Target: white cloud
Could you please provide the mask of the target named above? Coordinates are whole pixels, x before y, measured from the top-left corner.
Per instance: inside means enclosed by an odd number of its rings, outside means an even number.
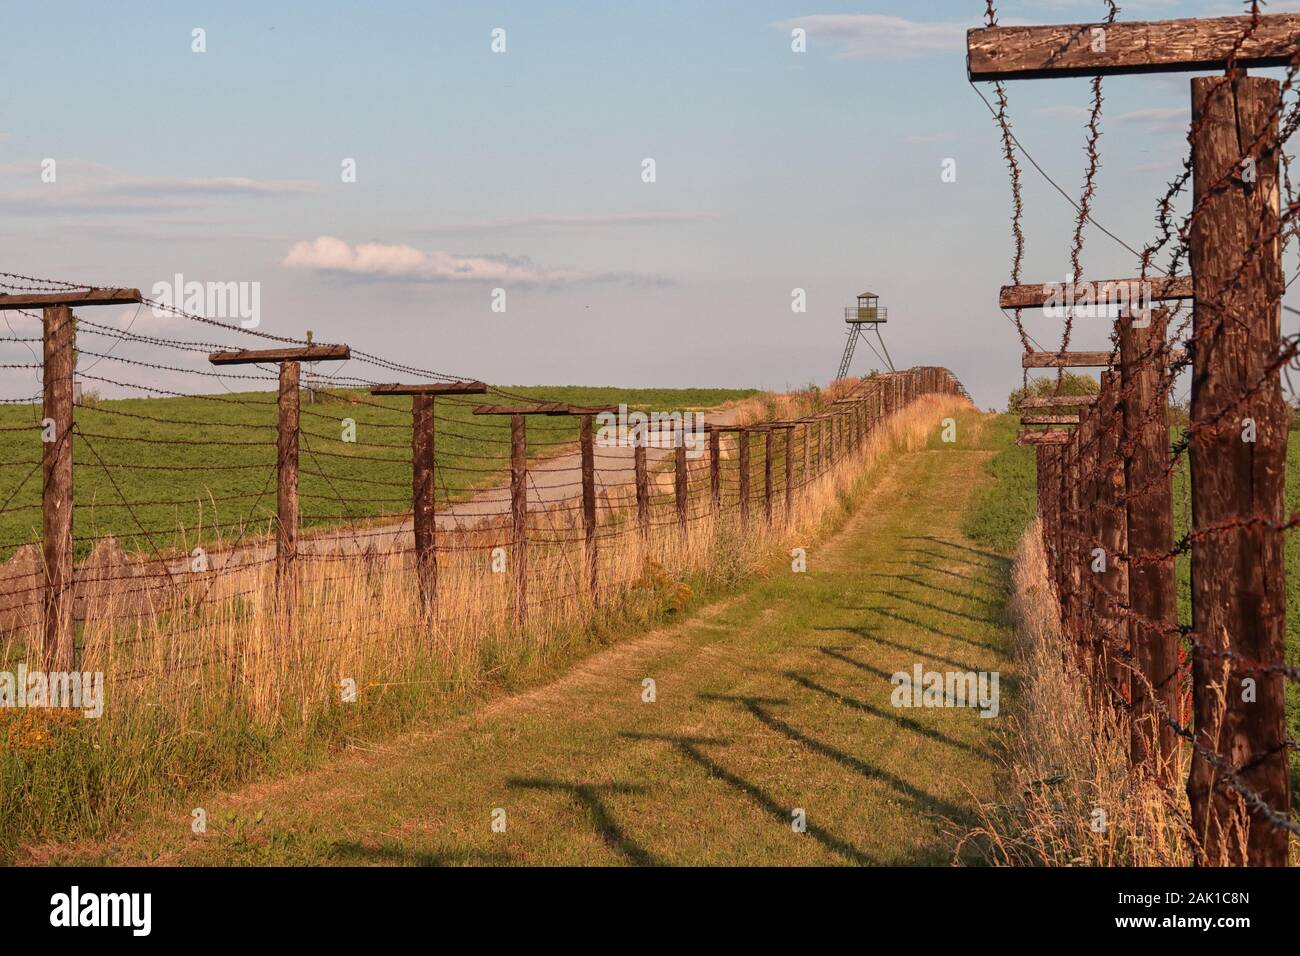
[[[306,269],[319,272],[384,279],[427,281],[493,281],[523,283],[564,283],[595,277],[571,270],[549,270],[538,267],[527,259],[485,255],[460,255],[442,251],[427,252],[405,245],[371,242],[353,245],[332,236],[320,236],[313,240],[296,242],[281,263],[284,267]]]
[[[874,14],[821,14],[801,17],[779,22],[776,26],[788,32],[795,27],[805,29],[811,41],[824,40],[838,48],[838,57],[859,58],[873,57],[890,60],[937,54],[959,53],[964,51],[966,30],[978,22],[916,22],[893,16]]]
[[[477,222],[455,223],[425,227],[417,230],[422,233],[437,234],[487,233],[494,232],[517,232],[541,229],[596,229],[647,226],[669,223],[698,222],[713,220],[715,216],[705,213],[628,213],[622,214],[579,216],[564,216],[554,215],[510,218]]]

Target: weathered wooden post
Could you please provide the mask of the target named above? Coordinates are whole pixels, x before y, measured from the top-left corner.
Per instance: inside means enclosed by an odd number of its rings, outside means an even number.
[[[1119,405],[1120,373],[1109,371],[1101,373],[1101,390],[1096,409],[1098,420],[1097,442],[1098,448],[1097,506],[1098,546],[1103,552],[1104,568],[1097,574],[1099,610],[1096,626],[1102,637],[1104,674],[1110,689],[1118,698],[1119,706],[1126,707],[1131,701],[1131,671],[1127,662],[1130,655],[1127,624],[1122,611],[1128,605],[1128,546],[1125,508],[1121,499],[1124,488],[1123,462],[1119,452],[1123,429],[1122,410]]]
[[[674,449],[675,489],[675,500],[678,524],[680,531],[685,541],[688,534],[688,473],[684,431],[682,431],[683,426],[679,425],[675,434]]]
[[[750,465],[750,431],[746,428],[740,428],[738,434],[739,490],[739,512],[742,528],[747,526],[749,515]]]
[[[803,485],[807,486],[811,476],[811,422],[805,420],[802,425],[803,449],[803,457],[802,480]]]
[[[785,469],[784,478],[784,506],[785,522],[788,526],[793,520],[794,458],[794,450],[792,446],[795,425],[791,424],[784,424],[783,429],[785,440],[784,444],[785,456],[784,465]]]
[[[1283,557],[1284,481],[1288,425],[1276,360],[1280,344],[1280,305],[1284,282],[1281,266],[1277,145],[1281,87],[1276,80],[1238,75],[1231,77],[1197,77],[1192,80],[1193,197],[1201,211],[1191,225],[1190,256],[1194,285],[1191,416],[1193,423],[1216,423],[1193,431],[1190,447],[1193,529],[1191,557],[1194,715],[1197,742],[1188,783],[1193,822],[1209,864],[1286,865],[1289,834],[1253,806],[1245,855],[1231,832],[1231,822],[1243,803],[1206,752],[1232,767],[1241,784],[1256,792],[1275,813],[1288,816],[1291,796],[1286,744],[1284,678],[1277,670],[1285,664],[1285,586]],[[1243,175],[1242,150],[1259,141],[1247,159],[1251,175]]]
[[[1127,451],[1124,462],[1129,556],[1129,639],[1134,659],[1131,766],[1152,770],[1165,786],[1174,782],[1177,739],[1174,729],[1162,716],[1179,717],[1177,658],[1178,649],[1176,584],[1173,562],[1166,559],[1173,547],[1171,472],[1166,467],[1169,455],[1168,397],[1162,387],[1166,366],[1167,312],[1163,309],[1150,309],[1145,329],[1135,327],[1131,317],[1121,319],[1120,336],[1123,413]]]
[[[388,384],[373,386],[369,391],[376,396],[410,395],[412,402],[412,459],[414,560],[422,612],[430,617],[436,612],[437,576],[436,480],[436,443],[435,400],[438,395],[453,394],[483,394],[487,388],[482,382],[453,382],[448,383]]]
[[[593,601],[597,600],[598,572],[595,478],[594,465],[594,415],[587,414],[580,416],[580,447],[582,508],[585,543],[584,553],[587,569],[589,592]]]
[[[643,537],[648,539],[650,531],[649,496],[649,487],[646,448],[646,437],[643,433],[634,440],[634,468],[638,526]]]
[[[766,523],[770,526],[773,520],[773,470],[774,430],[769,424],[764,430],[764,511]]]
[[[140,303],[143,299],[136,288],[85,288],[55,292],[0,294],[0,310],[42,309],[43,325],[42,412],[42,582],[41,613],[42,631],[41,666],[47,671],[72,671],[76,663],[73,576],[73,457],[75,344],[76,330],[72,307]]]
[[[300,421],[300,363],[306,361],[343,361],[351,358],[348,345],[312,345],[297,347],[211,352],[208,362],[217,366],[275,363],[279,365],[277,432],[276,600],[282,635],[291,635],[296,625],[297,569],[297,550],[299,515],[298,464]]]
[[[718,516],[721,512],[721,487],[720,464],[720,432],[715,428],[708,428],[709,442],[710,495],[713,513]]]
[[[527,615],[527,494],[526,419],[524,414],[516,413],[510,415],[511,443],[511,469],[512,561],[514,577],[514,625],[521,629],[525,626]]]
[[[45,585],[43,597],[44,665],[47,670],[67,672],[73,670],[75,659],[73,568],[73,377],[75,365],[75,321],[70,307],[62,305],[44,308],[43,355],[43,425],[52,441],[46,440],[43,447],[43,550]]]

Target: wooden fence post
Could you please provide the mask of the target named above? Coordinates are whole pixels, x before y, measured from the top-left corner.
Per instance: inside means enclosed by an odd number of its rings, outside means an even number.
[[[646,438],[643,434],[635,440],[634,449],[635,485],[637,507],[638,525],[643,536],[648,538],[650,531],[649,498],[649,488],[646,452]]]
[[[709,433],[710,496],[713,511],[715,515],[721,514],[721,486],[720,463],[720,432],[712,428]]]
[[[282,637],[291,634],[296,618],[297,589],[296,584],[299,511],[298,478],[299,465],[300,379],[300,364],[297,360],[280,362],[278,405],[277,466],[276,578],[278,609],[283,618]]]
[[[770,526],[773,520],[773,464],[774,430],[769,424],[764,430],[764,510],[766,523]]]
[[[739,512],[742,528],[747,526],[749,516],[750,462],[749,431],[746,427],[738,430],[739,496]]]
[[[527,607],[527,500],[526,419],[523,414],[510,415],[511,438],[511,502],[512,524],[512,560],[514,576],[514,625],[522,629],[526,621]]]
[[[679,424],[674,447],[675,489],[675,502],[679,529],[684,539],[688,533],[688,474],[685,441],[685,437]]]
[[[1178,648],[1176,582],[1173,562],[1166,559],[1173,546],[1171,473],[1166,466],[1169,456],[1168,397],[1160,388],[1165,373],[1167,312],[1163,309],[1150,309],[1147,328],[1135,328],[1131,318],[1121,319],[1120,340],[1125,436],[1129,451],[1124,461],[1129,555],[1129,605],[1132,613],[1128,630],[1134,661],[1131,766],[1151,769],[1165,786],[1174,783],[1177,739],[1174,729],[1159,713],[1179,719],[1177,656]]]
[[[593,603],[596,599],[598,584],[598,564],[594,467],[593,414],[580,415],[580,451],[582,494],[582,508],[585,542],[584,554],[587,567],[588,586]]]
[[[803,458],[802,481],[803,485],[807,486],[810,478],[811,462],[811,422],[804,420],[802,429],[803,441]]]
[[[784,488],[785,500],[784,504],[785,514],[785,522],[788,526],[793,520],[794,458],[793,439],[795,426],[787,425],[783,428],[785,439],[784,445],[785,451],[785,461]]]
[[[1193,433],[1190,448],[1193,528],[1192,553],[1193,694],[1196,742],[1188,785],[1193,825],[1209,865],[1286,865],[1289,833],[1252,807],[1246,853],[1232,836],[1230,822],[1244,802],[1225,782],[1215,760],[1232,766],[1240,785],[1252,789],[1277,815],[1290,815],[1290,793],[1283,676],[1275,669],[1285,664],[1285,587],[1283,557],[1284,477],[1288,428],[1276,362],[1280,341],[1281,268],[1277,146],[1280,85],[1274,80],[1244,75],[1199,77],[1192,79],[1193,199],[1202,209],[1191,225],[1190,256],[1194,287],[1191,416],[1193,423],[1214,423]],[[1256,143],[1249,177],[1242,175],[1242,145]]]
[[[75,661],[73,566],[73,441],[75,342],[75,321],[69,306],[46,307],[43,311],[43,430],[52,427],[53,440],[44,443],[42,453],[44,483],[42,508],[44,585],[42,606],[43,618],[43,667],[48,671],[72,671]]]
[[[436,530],[434,464],[435,460],[435,427],[433,413],[434,398],[430,395],[418,394],[412,396],[413,521],[416,570],[421,609],[426,613],[432,613],[436,602],[437,580]]]
[[[1126,511],[1121,499],[1124,488],[1123,463],[1119,450],[1122,433],[1122,411],[1118,404],[1120,385],[1118,372],[1101,372],[1101,391],[1096,405],[1098,454],[1097,500],[1098,544],[1104,555],[1104,570],[1097,574],[1099,605],[1096,626],[1101,633],[1105,677],[1112,692],[1118,696],[1121,708],[1131,702],[1131,673],[1127,659],[1129,655],[1128,629],[1121,609],[1128,607],[1128,577]]]

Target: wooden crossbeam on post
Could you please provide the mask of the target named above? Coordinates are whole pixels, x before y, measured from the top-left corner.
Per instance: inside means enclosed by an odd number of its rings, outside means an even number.
[[[1079,424],[1080,415],[1068,415],[1033,414],[1020,416],[1020,425],[1070,425]]]
[[[1045,352],[1031,352],[1022,354],[1022,368],[1041,368],[1108,367],[1113,364],[1114,357],[1113,353],[1101,351],[1072,351],[1063,353],[1043,351]]]
[[[974,28],[968,31],[968,78],[973,81],[985,81],[1164,72],[1195,72],[1223,69],[1235,50],[1238,67],[1288,66],[1295,51],[1296,38],[1300,33],[1300,14],[1277,14],[1260,17],[1260,23],[1252,28],[1250,16],[1152,21]]]
[[[1162,784],[1172,785],[1176,771],[1177,736],[1173,727],[1160,714],[1179,715],[1177,658],[1179,645],[1177,599],[1174,564],[1165,558],[1173,549],[1172,476],[1166,465],[1169,453],[1168,400],[1162,391],[1167,313],[1157,308],[1145,328],[1135,328],[1130,320],[1121,320],[1120,335],[1123,414],[1127,451],[1124,464],[1129,562],[1129,640],[1134,660],[1130,764],[1141,771],[1151,771]]]
[[[1143,299],[1149,301],[1187,300],[1192,298],[1192,280],[1190,276],[1166,277],[1111,279],[1090,282],[1011,285],[1001,287],[999,295],[999,307],[1004,309],[1039,308],[1055,301],[1080,302],[1086,295],[1087,301],[1095,305],[1123,298],[1128,305],[1136,304],[1128,301],[1130,290],[1141,289]]]
[[[417,582],[422,611],[431,618],[436,609],[437,579],[436,477],[436,442],[435,401],[438,395],[463,394],[484,394],[487,389],[483,382],[453,382],[445,383],[382,384],[371,387],[370,394],[378,396],[410,396],[412,401],[412,477],[413,529]]]
[[[218,366],[248,364],[279,363],[277,440],[276,594],[282,633],[286,636],[293,633],[296,619],[296,565],[299,522],[299,494],[298,490],[300,415],[300,365],[301,361],[345,360],[351,357],[348,345],[309,345],[301,347],[212,352],[209,356],[210,363]]]
[[[1071,441],[1072,432],[1068,430],[1045,429],[1047,430],[1024,430],[1017,432],[1017,445],[1065,445]]]
[[[22,293],[0,294],[0,310],[67,308],[97,305],[135,304],[143,301],[139,289],[127,288],[94,288],[92,289],[39,293]]]

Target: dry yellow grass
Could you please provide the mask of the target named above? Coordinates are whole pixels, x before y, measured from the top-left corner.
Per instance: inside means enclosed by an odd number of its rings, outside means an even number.
[[[1003,732],[1006,798],[980,807],[981,825],[966,834],[961,845],[995,865],[1105,866],[1188,866],[1193,862],[1193,840],[1188,824],[1187,797],[1181,785],[1165,790],[1148,774],[1128,771],[1130,728],[1127,717],[1106,701],[1090,702],[1087,679],[1070,663],[1059,626],[1059,610],[1048,577],[1039,524],[1035,521],[1020,540],[1012,573],[1011,611],[1019,640],[1017,652],[1022,677],[1016,705]],[[1187,755],[1183,753],[1175,779],[1183,780]]]

